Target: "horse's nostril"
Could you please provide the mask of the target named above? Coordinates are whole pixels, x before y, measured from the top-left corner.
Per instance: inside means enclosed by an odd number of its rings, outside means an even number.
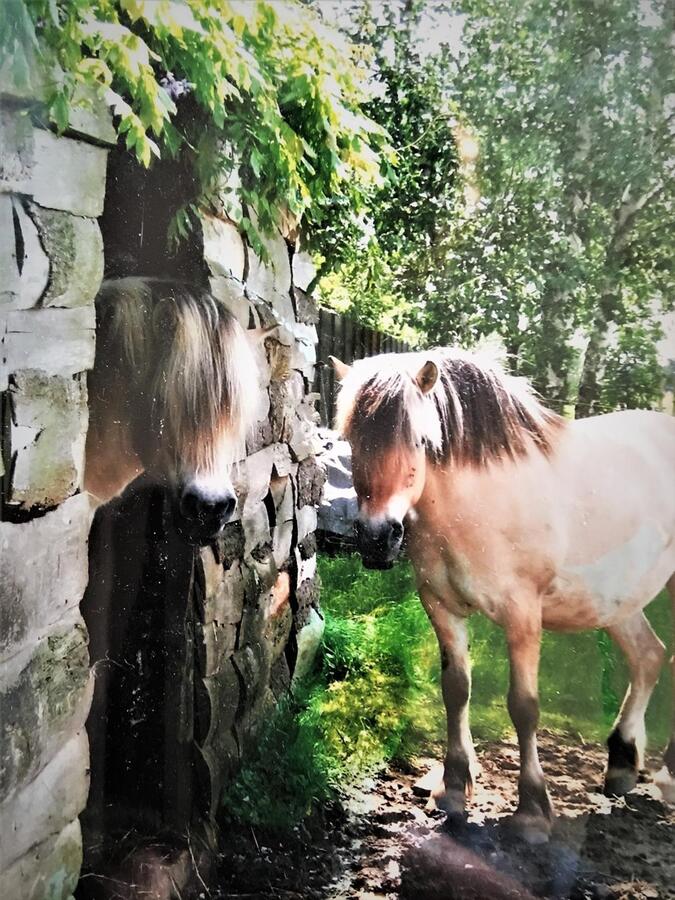
[[[230,519],[236,508],[236,497],[231,496],[216,502],[213,506],[213,511],[216,517],[222,521],[226,521]]]
[[[196,493],[191,491],[187,491],[182,494],[180,501],[180,513],[187,519],[198,519],[201,503],[200,496]]]
[[[401,522],[397,521],[393,521],[391,524],[391,531],[392,539],[397,540],[402,538],[404,532],[404,528]]]
[[[187,490],[182,494],[180,502],[180,512],[185,519],[197,522],[226,522],[232,515],[236,507],[236,497],[231,495],[215,499],[204,495],[197,491]]]

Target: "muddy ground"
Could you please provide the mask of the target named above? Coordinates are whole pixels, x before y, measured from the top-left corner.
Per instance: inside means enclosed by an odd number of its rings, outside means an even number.
[[[493,900],[534,897],[603,898],[607,900],[675,898],[675,809],[664,804],[652,783],[642,783],[625,799],[609,800],[600,793],[606,750],[597,744],[578,743],[544,732],[540,742],[542,762],[558,817],[551,841],[545,846],[530,846],[511,837],[498,822],[516,807],[517,749],[512,742],[495,742],[478,747],[481,769],[467,826],[449,830],[441,813],[428,811],[419,781],[437,762],[424,759],[405,769],[391,767],[344,796],[343,801],[306,826],[297,827],[284,841],[251,828],[223,835],[229,849],[220,862],[218,898],[296,898],[306,900],[385,900],[402,897],[412,900]]]

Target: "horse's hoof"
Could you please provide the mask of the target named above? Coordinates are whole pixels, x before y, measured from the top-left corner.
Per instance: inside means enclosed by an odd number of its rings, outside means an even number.
[[[654,775],[654,783],[660,791],[664,802],[675,806],[675,776],[672,775],[666,765]]]
[[[636,786],[638,779],[638,775],[637,771],[631,770],[624,770],[612,769],[606,774],[604,783],[603,792],[607,797],[622,797],[632,791]]]
[[[508,833],[531,845],[541,845],[549,841],[554,822],[545,816],[527,813],[517,812],[502,820],[502,825]]]
[[[468,820],[468,815],[465,809],[460,811],[454,811],[446,812],[446,818],[443,826],[445,830],[451,833],[462,833],[467,828]]]
[[[438,763],[433,766],[421,777],[412,786],[413,793],[417,796],[427,798],[439,792],[444,791],[444,782],[443,784],[444,768],[443,763]]]
[[[457,822],[461,817],[462,821],[466,819],[465,803],[466,803],[466,796],[464,792],[457,790],[446,790],[442,785],[432,792],[427,804],[427,809],[431,810],[435,809],[445,813],[448,819],[454,818]]]

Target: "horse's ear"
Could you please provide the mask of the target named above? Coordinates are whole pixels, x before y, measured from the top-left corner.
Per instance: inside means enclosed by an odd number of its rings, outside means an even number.
[[[279,327],[278,323],[273,325],[259,328],[246,329],[245,333],[247,338],[254,347],[262,343],[267,336],[268,336]]]
[[[416,375],[415,380],[422,393],[427,394],[432,390],[437,381],[439,375],[439,371],[435,362],[428,359]]]
[[[332,355],[328,357],[328,358],[334,369],[337,377],[339,381],[343,381],[351,370],[351,367]]]

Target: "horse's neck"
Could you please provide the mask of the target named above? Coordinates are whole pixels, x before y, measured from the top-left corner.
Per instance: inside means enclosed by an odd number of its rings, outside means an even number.
[[[93,415],[87,437],[85,455],[84,488],[93,498],[96,505],[106,502],[119,493],[135,478],[144,471],[143,465],[132,447],[128,427],[125,423],[111,416]]]
[[[469,546],[475,550],[478,545],[489,544],[497,533],[528,531],[537,534],[550,520],[554,475],[549,461],[539,452],[527,457],[490,464],[483,468],[452,465],[428,465],[424,490],[410,520],[409,530],[414,554],[449,557],[455,552],[464,557]]]

